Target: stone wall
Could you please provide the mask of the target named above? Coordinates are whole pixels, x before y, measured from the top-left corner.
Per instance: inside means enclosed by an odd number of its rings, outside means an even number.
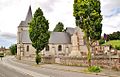
[[[81,57],[82,58],[78,57],[80,58],[74,57],[59,57],[59,62],[57,62],[58,60],[58,56],[56,61],[56,57],[42,57],[42,62],[45,63],[56,63],[64,65],[77,66],[88,66],[87,58],[85,57],[83,58]],[[103,58],[105,57],[102,58],[98,57],[94,57],[93,59],[92,57],[91,64],[93,65],[102,66],[100,67],[107,68],[115,68],[120,69],[120,58],[111,58],[111,59],[107,57]]]
[[[20,56],[16,55],[16,57],[15,55],[16,59],[25,61],[28,62],[26,61],[30,62],[28,61],[32,62],[35,62],[35,55],[24,56]]]
[[[41,62],[44,63],[50,64],[55,63],[55,57],[49,56],[51,57],[43,57],[41,58]]]

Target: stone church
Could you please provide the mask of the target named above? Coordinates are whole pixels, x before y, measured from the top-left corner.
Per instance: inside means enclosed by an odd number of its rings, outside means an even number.
[[[47,56],[62,56],[60,55],[65,56],[80,56],[87,52],[87,50],[84,39],[83,38],[84,34],[80,28],[76,27],[77,28],[72,28],[68,27],[64,32],[51,32],[49,40],[49,43],[44,49],[41,53],[42,55]],[[30,57],[35,55],[35,50],[32,46],[32,43],[29,37],[29,27],[28,23],[31,21],[32,17],[32,13],[31,6],[29,6],[29,9],[25,20],[20,22],[19,27],[18,25],[17,40],[17,56],[28,56]]]

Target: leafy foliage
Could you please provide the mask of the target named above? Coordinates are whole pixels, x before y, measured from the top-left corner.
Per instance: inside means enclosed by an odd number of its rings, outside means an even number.
[[[84,32],[87,33],[87,37],[90,37],[92,41],[93,40],[97,40],[101,38],[102,27],[101,20],[102,22],[102,17],[100,13],[101,13],[100,6],[100,1],[98,0],[74,0],[74,11],[73,15],[75,16],[76,20],[76,25],[80,27],[82,29],[83,29]]]
[[[9,47],[9,48],[11,52],[12,55],[16,55],[17,51],[17,46],[18,45],[14,44]]]
[[[56,26],[53,31],[56,32],[63,32],[64,30],[64,26],[62,22],[59,22]]]
[[[90,67],[91,63],[91,57],[90,48],[90,44],[94,42],[96,40],[100,39],[101,37],[102,30],[102,26],[101,21],[102,21],[102,17],[100,13],[101,13],[100,6],[100,1],[98,0],[74,0],[74,6],[73,4],[74,10],[73,14],[75,17],[76,21],[76,25],[80,27],[83,31],[85,35],[84,36],[86,41],[88,52],[88,62]]]
[[[118,30],[117,32],[113,32],[113,33],[108,35],[108,40],[120,40],[120,32]]]
[[[101,72],[101,68],[98,66],[92,66],[88,68],[88,71],[93,72],[97,72],[95,73]]]
[[[100,46],[101,45],[105,43],[105,40],[104,39],[100,39],[99,42]]]
[[[29,35],[32,42],[32,46],[37,50],[36,53],[37,54],[44,49],[44,48],[48,43],[49,35],[50,37],[49,33],[48,28],[49,30],[49,26],[48,19],[47,21],[43,14],[42,10],[39,8],[35,11],[34,17],[33,17],[31,22],[28,24],[30,25],[29,28]]]

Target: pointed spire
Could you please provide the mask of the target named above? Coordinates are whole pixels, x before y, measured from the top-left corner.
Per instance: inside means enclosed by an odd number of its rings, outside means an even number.
[[[28,11],[26,18],[25,22],[26,20],[26,22],[30,22],[32,18],[32,13],[31,6],[30,4]]]

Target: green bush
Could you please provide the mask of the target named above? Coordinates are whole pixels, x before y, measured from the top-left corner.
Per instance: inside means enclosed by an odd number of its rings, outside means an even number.
[[[4,57],[4,53],[0,53],[0,57]]]
[[[100,46],[101,45],[105,43],[105,40],[104,39],[100,39],[99,42]]]
[[[9,47],[9,48],[12,55],[16,55],[17,51],[17,46],[18,45],[14,44]]]
[[[36,55],[36,62],[38,65],[41,61],[41,57],[38,53],[38,55]]]
[[[92,66],[88,68],[88,71],[93,72],[97,72],[95,73],[101,72],[101,68],[98,66]]]

